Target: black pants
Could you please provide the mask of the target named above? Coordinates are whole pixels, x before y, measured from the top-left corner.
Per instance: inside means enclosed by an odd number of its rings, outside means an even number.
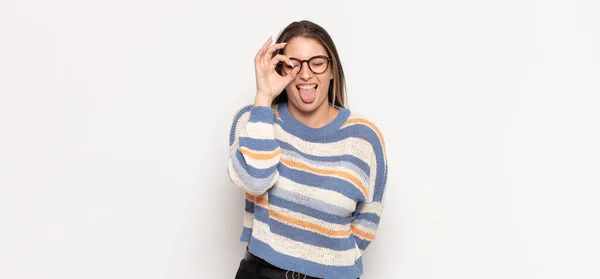
[[[257,274],[246,271],[241,268],[241,267],[247,259],[242,259],[240,263],[240,268],[238,268],[235,279],[268,279],[268,278],[261,276]],[[270,268],[282,270],[282,269],[272,265],[265,261],[259,258],[255,258],[254,257],[253,262]],[[248,251],[245,253],[249,253]],[[290,279],[292,279],[291,276]],[[304,277],[299,277],[302,278]]]

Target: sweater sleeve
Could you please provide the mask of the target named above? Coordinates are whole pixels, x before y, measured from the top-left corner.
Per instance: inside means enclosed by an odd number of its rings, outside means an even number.
[[[280,160],[281,152],[279,144],[274,137],[274,121],[275,115],[272,108],[260,106],[246,106],[236,113],[230,132],[230,155],[228,167],[228,173],[231,180],[235,184],[251,195],[262,195],[271,187],[275,184],[279,177],[277,166]]]
[[[382,214],[384,206],[384,193],[387,180],[387,161],[383,137],[377,128],[375,128],[372,139],[376,139],[372,141],[373,155],[370,161],[371,170],[371,174],[369,186],[369,194],[366,200],[362,203],[358,205],[351,226],[352,234],[357,245],[361,251],[364,251],[374,239]]]

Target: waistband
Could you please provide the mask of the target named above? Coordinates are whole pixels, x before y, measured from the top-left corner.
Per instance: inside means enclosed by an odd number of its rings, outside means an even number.
[[[247,250],[246,251],[244,257],[240,265],[240,268],[245,271],[256,274],[263,277],[271,279],[319,279],[319,278],[306,275],[298,272],[286,270],[277,267],[254,255]]]

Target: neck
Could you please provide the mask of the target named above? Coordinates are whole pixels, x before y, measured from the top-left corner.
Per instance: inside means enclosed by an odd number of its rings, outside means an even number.
[[[331,106],[326,102],[313,111],[309,112],[302,111],[298,109],[288,101],[288,110],[293,117],[307,126],[313,128],[320,128],[324,126],[333,121],[339,112],[338,110]]]

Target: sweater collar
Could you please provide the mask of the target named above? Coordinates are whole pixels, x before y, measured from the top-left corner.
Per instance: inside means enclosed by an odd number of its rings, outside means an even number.
[[[337,106],[333,107],[339,110],[339,111],[336,117],[329,123],[319,128],[313,128],[306,125],[291,115],[289,111],[287,102],[278,104],[277,111],[281,118],[285,126],[285,130],[305,140],[310,140],[319,139],[330,135],[341,128],[348,118],[350,114],[349,109]]]

